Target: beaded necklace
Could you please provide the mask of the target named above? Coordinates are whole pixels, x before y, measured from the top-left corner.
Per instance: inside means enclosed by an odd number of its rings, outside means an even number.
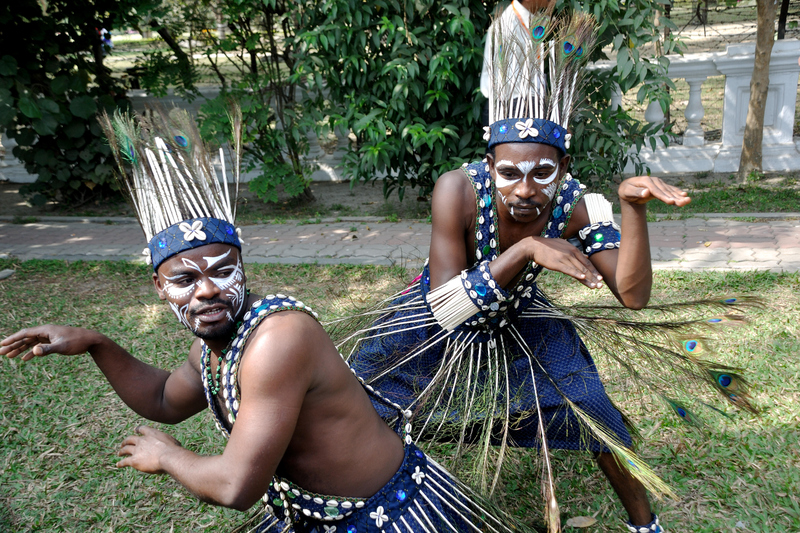
[[[215,396],[219,393],[221,385],[221,368],[222,370],[221,358],[218,359],[217,364],[216,376],[214,377],[211,370],[211,361],[210,356],[208,363],[206,366],[206,374],[208,381],[209,385],[209,389],[212,395]],[[223,349],[221,353],[223,357],[227,353],[228,349]]]

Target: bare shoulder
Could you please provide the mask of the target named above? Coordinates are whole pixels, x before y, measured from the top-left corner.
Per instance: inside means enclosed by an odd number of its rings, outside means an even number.
[[[315,365],[315,359],[321,346],[331,343],[323,328],[314,318],[302,311],[281,311],[264,319],[250,336],[243,351],[240,374],[243,386],[245,381],[244,376],[255,377],[257,382],[265,379],[269,381],[280,380],[290,375],[295,383],[309,382]]]
[[[461,168],[443,173],[437,180],[433,191],[432,204],[433,219],[447,212],[452,215],[463,216],[465,221],[472,221],[476,213],[475,195],[469,179]]]
[[[469,197],[473,196],[470,181],[462,169],[456,169],[447,172],[439,176],[434,187],[433,195],[434,197],[445,195],[451,197],[454,195]]]

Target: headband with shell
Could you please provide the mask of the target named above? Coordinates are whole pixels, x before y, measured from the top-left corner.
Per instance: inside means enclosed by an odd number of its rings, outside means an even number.
[[[221,183],[209,152],[201,138],[194,120],[185,110],[176,108],[169,111],[159,107],[148,111],[145,115],[130,116],[117,111],[112,118],[103,112],[100,120],[120,172],[119,178],[123,189],[128,195],[148,243],[143,253],[155,271],[167,258],[187,250],[212,243],[226,243],[241,249],[240,229],[235,228],[236,205],[238,194],[242,141],[241,133],[242,119],[240,108],[234,107],[229,115],[233,134],[230,159],[234,170],[232,188],[228,183],[223,148],[219,149],[221,168]]]
[[[579,94],[585,65],[596,40],[597,24],[593,16],[583,12],[575,12],[570,18],[558,20],[552,16],[555,2],[551,0],[547,6],[530,13],[524,39],[519,35],[518,26],[524,22],[518,11],[515,18],[500,16],[495,18],[489,33],[489,72],[491,79],[489,99],[489,126],[484,127],[489,150],[498,144],[517,142],[543,143],[555,147],[563,153],[569,148],[571,135],[568,131],[568,124]]]

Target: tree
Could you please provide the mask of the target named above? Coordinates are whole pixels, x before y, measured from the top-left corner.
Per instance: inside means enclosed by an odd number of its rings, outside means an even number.
[[[483,43],[494,2],[475,0],[326,0],[304,6],[301,26],[306,30],[297,37],[305,46],[298,72],[306,76],[311,89],[316,89],[317,99],[311,103],[331,126],[353,131],[357,144],[344,158],[344,174],[354,180],[371,180],[383,175],[386,194],[396,189],[402,197],[406,187],[419,187],[420,195],[428,194],[440,174],[480,155],[486,146],[480,121],[480,110],[485,100],[477,89],[483,60]],[[664,108],[669,102],[666,58],[649,58],[641,51],[661,39],[656,19],[665,7],[660,0],[629,0],[623,4],[610,0],[587,3],[576,0],[560,0],[556,10],[588,9],[600,23],[600,45],[592,59],[605,58],[599,47],[611,45],[619,59],[612,72],[593,71],[586,91],[591,107],[582,111],[576,119],[572,147],[575,169],[582,177],[597,176],[606,180],[621,172],[628,160],[630,147],[640,148],[647,142],[655,143],[654,134],[668,140],[658,125],[644,125],[622,109],[611,111],[609,103],[618,85],[625,92],[637,85],[639,101],[658,100]],[[662,42],[664,55],[674,51],[674,42],[669,37]]]
[[[771,53],[774,42],[774,27],[777,8],[776,0],[757,0],[757,28],[754,67],[750,85],[750,95],[743,140],[743,144],[738,173],[738,179],[740,183],[744,183],[752,172],[759,172],[762,168],[762,146],[765,108],[769,84],[769,69]]]
[[[315,128],[314,120],[304,112],[298,98],[302,78],[297,72],[295,37],[301,5],[290,0],[256,0],[245,2],[238,0],[204,0],[200,2],[176,2],[171,5],[181,7],[169,13],[155,11],[151,26],[157,29],[176,56],[158,51],[148,54],[140,64],[145,70],[142,85],[162,95],[170,85],[189,96],[196,94],[195,83],[201,73],[172,36],[189,29],[188,42],[195,53],[202,53],[210,64],[210,73],[221,84],[220,96],[201,105],[201,133],[206,137],[223,137],[229,125],[225,112],[230,99],[236,100],[241,107],[246,128],[243,136],[246,170],[258,168],[261,173],[249,182],[249,188],[265,201],[277,201],[279,185],[290,196],[300,196],[306,200],[314,200],[310,187],[310,178],[313,168],[305,159],[309,147],[307,134]],[[226,35],[221,38],[212,32],[203,31],[214,25],[217,14],[227,21]],[[174,27],[168,28],[168,17]]]
[[[19,0],[14,2],[4,2],[0,8],[0,66],[0,125],[17,144],[12,153],[24,163],[28,172],[38,174],[36,182],[22,186],[20,192],[31,197],[33,203],[42,204],[50,198],[73,206],[114,192],[116,188],[110,151],[94,116],[99,109],[113,110],[126,105],[125,92],[103,64],[104,49],[98,33],[99,28],[111,28],[125,18],[139,4],[109,0],[51,0],[46,3],[33,0]]]

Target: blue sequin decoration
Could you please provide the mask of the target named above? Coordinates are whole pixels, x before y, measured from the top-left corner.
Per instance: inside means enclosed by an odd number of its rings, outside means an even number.
[[[504,134],[507,132],[508,128],[506,124],[502,124],[499,128],[499,132],[502,134]]]
[[[407,498],[407,493],[403,490],[401,489],[396,491],[395,495],[398,501],[403,501]]]
[[[491,202],[492,200],[490,195],[486,194],[483,198],[484,202],[487,207],[491,206]]]
[[[561,134],[559,130],[558,129],[554,129],[552,132],[553,137],[557,138],[556,139],[560,138]]]
[[[474,288],[477,294],[481,297],[482,297],[486,295],[487,289],[485,285],[481,283],[476,283],[478,284],[475,284]]]
[[[729,376],[724,374],[718,377],[718,383],[723,387],[727,387],[731,384],[732,380],[733,379]]]
[[[425,457],[424,453],[420,450],[419,449],[415,449],[414,452],[417,457],[421,459]]]
[[[349,525],[347,528],[347,533],[356,533],[357,531],[357,529],[355,525]]]
[[[159,240],[158,245],[159,248],[162,249],[166,248],[167,244],[165,240],[161,239],[163,240]]]
[[[562,216],[563,210],[561,206],[556,206],[553,212],[553,216],[554,218],[558,218]]]
[[[687,351],[691,352],[694,351],[697,346],[697,341],[691,340],[686,343],[686,347]]]
[[[188,146],[188,141],[185,137],[181,135],[178,135],[174,137],[174,139],[179,146],[184,147],[184,148]]]
[[[233,235],[234,231],[234,229],[230,226],[226,228],[226,233],[229,235]]]

